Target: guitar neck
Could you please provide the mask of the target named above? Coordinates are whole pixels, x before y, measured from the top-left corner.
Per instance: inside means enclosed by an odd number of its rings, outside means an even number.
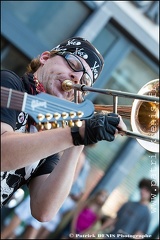
[[[79,104],[55,97],[45,93],[40,93],[37,95],[32,95],[28,94],[25,92],[20,92],[16,90],[10,89],[3,87],[1,87],[1,107],[5,107],[7,108],[16,110],[26,112],[38,123],[55,122],[60,122],[85,119],[90,118],[94,113],[94,106],[92,102],[88,100],[86,100]]]
[[[23,111],[23,109],[25,105],[24,103],[27,96],[27,93],[20,92],[12,89],[4,88],[6,87],[1,87],[1,107],[4,107],[16,110]]]

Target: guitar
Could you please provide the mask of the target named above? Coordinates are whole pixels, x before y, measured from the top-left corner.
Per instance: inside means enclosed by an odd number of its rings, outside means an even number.
[[[86,119],[91,117],[94,113],[94,106],[91,101],[87,100],[81,103],[76,103],[55,97],[45,93],[40,93],[37,95],[31,95],[25,92],[22,92],[15,90],[3,87],[1,87],[1,107],[4,107],[25,112],[29,114],[40,127],[42,130],[43,128],[48,129],[55,128],[61,126],[63,127],[67,125],[71,127],[76,124],[79,128],[82,123],[80,120]]]

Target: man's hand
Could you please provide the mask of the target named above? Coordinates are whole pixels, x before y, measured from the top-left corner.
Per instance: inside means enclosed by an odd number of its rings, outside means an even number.
[[[82,144],[87,146],[88,145],[96,143],[99,141],[105,140],[110,142],[114,140],[116,136],[122,129],[125,130],[126,130],[126,126],[123,121],[121,117],[119,115],[112,113],[108,114],[100,113],[96,113],[92,118],[85,120],[85,126],[84,135],[82,138],[75,130],[74,135],[72,131],[72,134],[74,145],[80,145]]]
[[[99,142],[97,141],[105,140],[110,142],[114,140],[115,136],[118,132],[117,127],[119,125],[120,121],[120,119],[117,114],[111,113],[106,115],[106,114],[101,113],[97,113],[91,118],[86,120],[85,123],[85,128],[84,141],[84,145],[88,145],[91,144]]]
[[[119,114],[118,116],[120,120],[118,126],[117,125],[118,133],[122,136],[126,134],[123,132],[127,131],[127,128],[124,122],[123,121],[121,116]]]

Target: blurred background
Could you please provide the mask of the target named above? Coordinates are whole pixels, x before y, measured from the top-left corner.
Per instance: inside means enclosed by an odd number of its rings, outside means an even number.
[[[159,78],[159,1],[1,1],[1,69],[7,68],[14,71],[20,76],[25,72],[26,67],[30,60],[46,50],[50,50],[63,40],[75,36],[80,36],[86,38],[93,43],[102,54],[105,61],[105,66],[101,75],[94,86],[99,88],[117,90],[134,93],[136,94],[141,88],[151,80]],[[140,179],[144,177],[152,178],[154,172],[154,181],[159,182],[159,157],[158,153],[151,152],[145,149],[138,143],[136,139],[118,136],[114,142],[109,143],[104,141],[98,143],[95,147],[87,149],[87,154],[91,167],[88,177],[84,197],[84,201],[92,193],[98,189],[103,188],[109,191],[110,195],[103,207],[103,212],[107,215],[115,217],[117,211],[123,203],[129,200],[138,200],[139,198],[137,185]],[[94,103],[107,105],[112,103],[112,97],[94,92],[88,94],[87,98]],[[159,202],[157,197],[154,211],[148,234],[156,234],[159,224]],[[12,210],[3,209],[2,214],[2,226],[5,217]],[[124,99],[120,98],[119,104],[132,104],[132,100]],[[131,129],[130,120],[124,119],[129,129]],[[155,163],[153,167],[152,163],[153,158]]]

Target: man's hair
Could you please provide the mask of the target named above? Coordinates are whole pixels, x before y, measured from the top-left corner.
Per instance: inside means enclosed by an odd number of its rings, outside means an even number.
[[[41,65],[40,60],[40,55],[36,57],[37,58],[32,59],[30,63],[28,64],[26,72],[28,73],[32,73],[36,72]],[[59,52],[57,50],[53,50],[51,51],[50,52],[50,57],[56,56],[55,55],[55,53]]]
[[[151,194],[156,195],[156,197],[159,193],[159,188],[156,183],[155,180],[144,178],[139,182],[139,185],[138,185],[140,189],[143,188],[145,188],[149,190]]]

